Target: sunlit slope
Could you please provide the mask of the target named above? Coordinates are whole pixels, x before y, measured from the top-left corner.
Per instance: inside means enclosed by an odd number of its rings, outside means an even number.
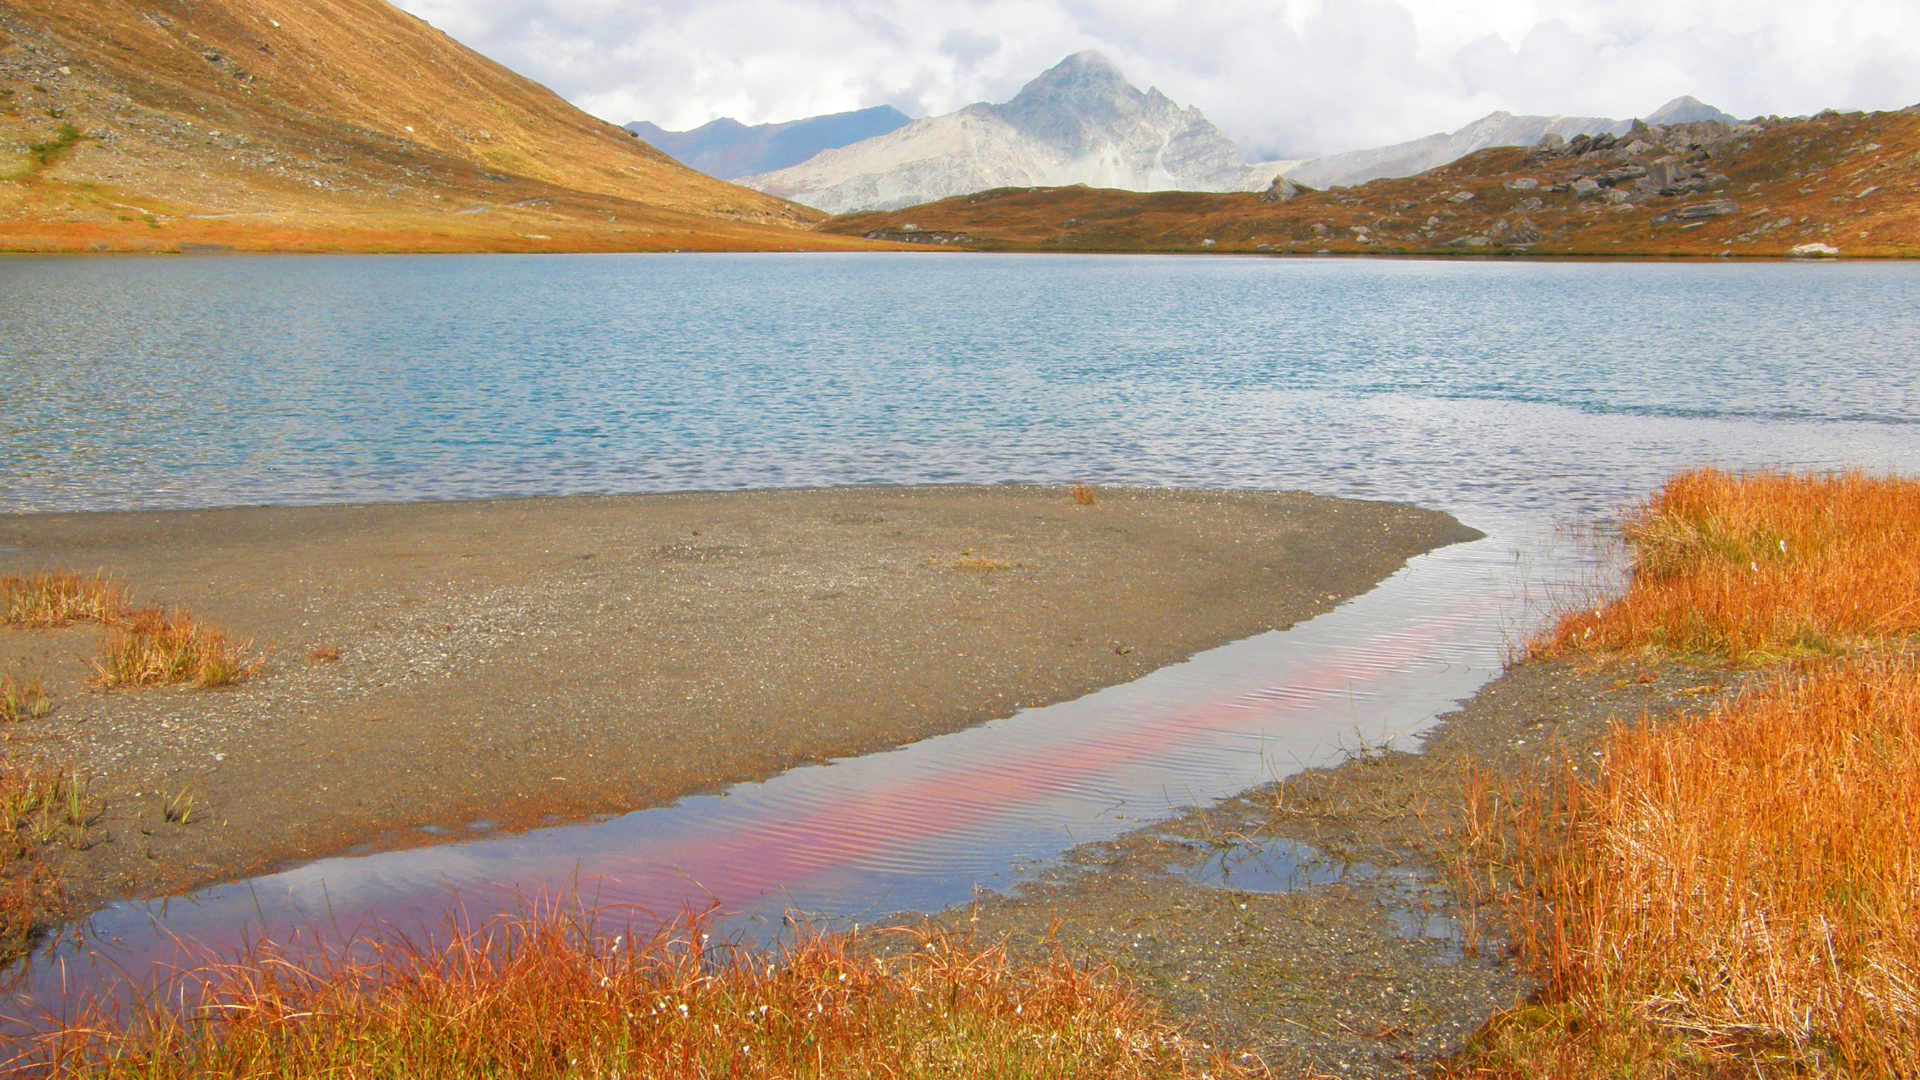
[[[809,231],[815,212],[696,173],[381,0],[0,0],[0,178],[0,248],[167,248],[195,242],[248,247],[400,249],[815,247],[847,244]]]
[[[1278,194],[1141,193],[1083,188],[1000,189],[900,210],[842,216],[822,228],[857,236],[986,249],[1082,251],[1218,251],[1780,257],[1803,245],[1824,244],[1845,256],[1920,257],[1920,112],[1842,114],[1740,125],[1681,125],[1621,136],[1614,142],[1576,142],[1561,151],[1491,148],[1418,176],[1278,198]]]

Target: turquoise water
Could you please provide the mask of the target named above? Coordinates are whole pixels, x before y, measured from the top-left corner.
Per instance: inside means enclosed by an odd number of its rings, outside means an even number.
[[[1920,406],[1920,268],[1907,265],[1727,265],[902,255],[0,259],[0,510],[126,508],[905,482],[1094,482],[1295,488],[1401,498],[1452,508],[1611,504],[1680,464],[1709,459],[1910,462]],[[1776,434],[1756,442],[1715,427],[1744,421]]]

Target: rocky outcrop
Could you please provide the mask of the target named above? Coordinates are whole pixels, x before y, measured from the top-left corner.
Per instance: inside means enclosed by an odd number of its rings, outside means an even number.
[[[1283,203],[1290,202],[1306,188],[1285,176],[1275,176],[1268,188],[1259,195],[1260,201],[1268,203]]]
[[[1500,110],[1450,133],[1440,133],[1399,144],[1332,155],[1300,163],[1290,170],[1288,176],[1317,188],[1359,185],[1377,179],[1411,176],[1445,165],[1484,148],[1506,146],[1537,146],[1549,150],[1561,150],[1572,140],[1627,136],[1654,126],[1708,122],[1735,125],[1734,118],[1691,97],[1682,97],[1666,103],[1643,122],[1596,117],[1516,115]]]

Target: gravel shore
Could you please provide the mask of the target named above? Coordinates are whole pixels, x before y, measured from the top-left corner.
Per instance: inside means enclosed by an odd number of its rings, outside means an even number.
[[[1196,652],[1320,614],[1431,548],[1476,536],[1444,513],[1289,493],[1109,490],[1085,507],[1061,489],[936,487],[771,491],[418,504],[0,517],[0,573],[70,566],[123,580],[142,604],[182,605],[267,653],[259,676],[231,689],[100,690],[89,683],[97,628],[0,632],[0,669],[45,678],[55,709],[10,731],[9,756],[80,766],[106,810],[87,849],[60,856],[76,902],[164,894],[324,855],[423,842],[421,828],[486,820],[508,829],[637,809],[808,762],[883,749],[1131,679]],[[183,825],[163,812],[185,792],[194,808]]]

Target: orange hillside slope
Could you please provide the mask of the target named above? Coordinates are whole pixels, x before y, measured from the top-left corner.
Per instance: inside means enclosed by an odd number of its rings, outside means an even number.
[[[696,173],[381,0],[0,0],[0,249],[169,249],[200,242],[247,248],[403,250],[869,247],[811,234],[812,210]]]

